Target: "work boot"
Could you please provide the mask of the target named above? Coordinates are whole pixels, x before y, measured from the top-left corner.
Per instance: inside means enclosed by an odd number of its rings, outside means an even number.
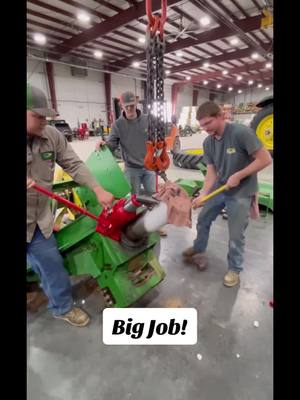
[[[191,247],[189,248],[188,248],[182,252],[182,256],[185,257],[191,257],[195,255],[196,254],[198,253],[193,249],[195,248]]]
[[[195,264],[198,269],[198,270],[202,271],[206,269],[208,264],[207,260],[205,256],[205,253],[197,253],[190,257],[189,261],[194,264]]]
[[[86,312],[81,309],[77,307],[73,307],[70,311],[62,315],[54,315],[55,318],[64,320],[71,324],[71,325],[79,327],[83,327],[87,325],[90,321],[90,318]]]
[[[239,273],[237,273],[231,270],[230,270],[225,274],[223,282],[225,286],[229,287],[233,287],[239,284],[240,282]]]

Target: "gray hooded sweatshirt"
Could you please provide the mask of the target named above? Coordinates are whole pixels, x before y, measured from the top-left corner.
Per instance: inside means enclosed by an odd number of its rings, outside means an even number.
[[[135,168],[144,168],[144,159],[146,152],[146,146],[148,127],[148,117],[146,114],[142,114],[140,110],[136,110],[138,115],[136,119],[132,120],[127,119],[124,112],[122,114],[113,125],[111,132],[106,143],[112,152],[117,149],[118,145],[120,144],[122,156],[126,167]]]

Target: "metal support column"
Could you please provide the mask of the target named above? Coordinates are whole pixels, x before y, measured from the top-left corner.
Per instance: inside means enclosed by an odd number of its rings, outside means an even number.
[[[112,120],[111,98],[111,74],[109,73],[104,73],[105,92],[106,101],[107,119],[107,125],[110,126],[113,121]]]
[[[49,62],[46,62],[46,69],[48,81],[49,88],[50,92],[50,96],[52,108],[56,111],[57,111],[57,104],[56,95],[54,78],[53,69],[53,63]]]
[[[171,90],[172,108],[172,115],[176,115],[177,102],[177,98],[179,89],[179,86],[175,83],[174,85],[173,83]]]
[[[198,90],[194,89],[193,90],[193,95],[192,106],[197,106],[198,104]]]

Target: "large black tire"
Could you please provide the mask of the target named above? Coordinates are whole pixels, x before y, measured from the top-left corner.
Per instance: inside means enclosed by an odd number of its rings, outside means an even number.
[[[273,103],[271,103],[262,108],[260,111],[258,111],[252,120],[250,124],[250,126],[255,132],[257,136],[261,139],[258,133],[258,129],[257,131],[258,126],[262,120],[268,116],[273,114]],[[270,153],[273,157],[273,149],[271,150],[269,150]]]
[[[174,153],[172,154],[175,154],[179,152],[181,148],[181,144],[180,139],[177,135],[174,140],[172,152]]]
[[[120,145],[114,152],[113,154],[116,159],[119,160],[123,160]]]
[[[187,154],[183,152],[185,151],[180,151],[179,153],[173,154],[173,161],[174,165],[179,167],[182,168],[191,169],[195,169],[197,170],[200,169],[196,166],[200,163],[198,162],[203,162],[203,155],[193,154]]]

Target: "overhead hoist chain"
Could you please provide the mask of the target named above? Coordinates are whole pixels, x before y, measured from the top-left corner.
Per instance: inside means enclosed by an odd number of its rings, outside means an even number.
[[[151,0],[146,0],[146,11],[148,18],[148,24],[146,38],[147,47],[146,48],[147,72],[147,89],[148,127],[148,139],[146,145],[147,149],[144,164],[147,169],[155,171],[158,174],[165,180],[167,180],[165,172],[170,163],[165,140],[166,132],[165,116],[164,97],[164,56],[165,44],[163,32],[164,24],[166,20],[166,16],[167,0],[162,0],[162,13],[160,17],[152,15]]]

